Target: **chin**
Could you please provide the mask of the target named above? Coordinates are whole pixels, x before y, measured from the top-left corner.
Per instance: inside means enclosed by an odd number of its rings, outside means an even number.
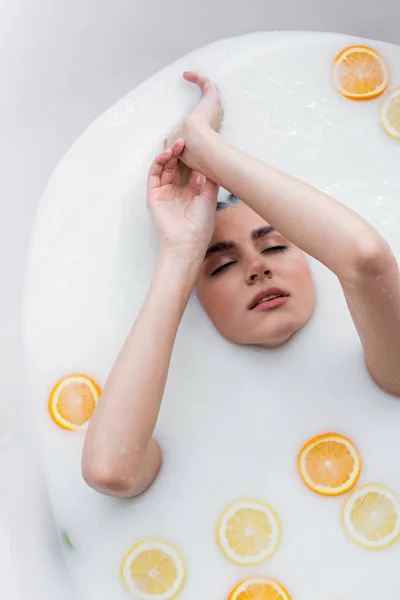
[[[299,323],[285,323],[284,326],[278,327],[272,332],[270,328],[266,331],[262,331],[262,328],[253,333],[253,336],[246,331],[246,335],[240,336],[241,335],[225,336],[232,342],[242,345],[249,345],[272,349],[273,348],[277,348],[283,345],[291,339],[296,333],[298,331],[304,327],[309,320]]]
[[[242,336],[237,334],[226,334],[225,332],[219,331],[220,334],[226,339],[231,342],[239,345],[250,346],[256,346],[266,348],[274,348],[278,347],[282,345],[286,342],[293,336],[296,331],[280,335],[263,335],[259,332],[253,336],[249,335]]]
[[[270,332],[266,333],[265,337],[260,341],[257,345],[267,348],[276,348],[283,345],[287,342],[292,339],[295,334],[304,328],[304,327],[309,321],[312,315],[307,318],[299,323],[292,323],[279,331],[274,332],[274,334]]]
[[[296,333],[300,329],[295,329],[289,333],[279,336],[272,338],[268,338],[256,344],[258,346],[271,349],[280,347],[289,341]]]

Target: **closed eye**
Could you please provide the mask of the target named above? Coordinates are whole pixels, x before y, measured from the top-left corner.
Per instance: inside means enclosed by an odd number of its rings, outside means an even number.
[[[216,268],[210,275],[212,277],[217,275],[229,267],[234,264],[236,264],[237,261],[231,261],[229,262],[224,264]]]
[[[275,246],[269,247],[261,251],[261,254],[268,253],[279,252],[283,252],[289,249],[288,246],[284,245],[279,245]],[[213,270],[209,277],[211,277],[215,276],[224,271],[224,270],[237,263],[237,261],[230,261],[220,266]]]
[[[283,252],[287,250],[288,250],[288,246],[284,245],[278,245],[276,246],[268,247],[261,251],[261,255],[262,254],[270,252]]]

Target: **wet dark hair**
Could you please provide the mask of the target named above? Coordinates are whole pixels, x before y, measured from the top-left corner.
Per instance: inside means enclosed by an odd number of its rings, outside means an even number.
[[[236,206],[242,203],[234,194],[230,193],[225,199],[218,200],[216,209],[217,211],[218,212],[227,208],[232,208],[230,207]]]

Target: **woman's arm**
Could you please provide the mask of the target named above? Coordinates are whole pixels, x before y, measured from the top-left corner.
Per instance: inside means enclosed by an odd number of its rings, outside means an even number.
[[[198,273],[198,260],[178,260],[170,251],[161,249],[151,286],[144,304],[112,370],[88,429],[83,454],[83,475],[87,483],[101,492],[123,497],[135,496],[148,488],[158,473],[161,463],[161,451],[156,441],[152,438],[164,391],[172,350],[179,325]]]
[[[201,162],[201,170],[238,197],[295,245],[321,262],[343,280],[352,280],[371,263],[372,270],[377,256],[390,251],[387,244],[375,229],[353,211],[323,192],[283,172],[248,155],[227,143],[222,137],[212,130],[197,131],[198,156]]]
[[[206,116],[214,99],[216,112],[220,101],[215,87],[205,78],[193,73],[186,73],[184,78],[199,85],[203,90],[203,98],[185,122],[180,132],[187,140],[183,159],[191,168],[195,168],[236,195],[293,243],[318,260],[336,274],[343,288],[350,311],[363,345],[367,365],[373,377],[382,388],[393,394],[400,395],[400,277],[397,263],[387,243],[374,228],[357,214],[326,194],[248,155],[224,141],[211,127],[206,125]]]
[[[357,214],[326,194],[288,175],[245,154],[228,144],[217,134],[211,130],[204,133],[199,145],[205,173],[242,200],[284,236],[304,251],[318,260],[336,274],[342,287],[353,320],[362,343],[367,366],[376,383],[387,392],[400,396],[400,277],[397,262],[386,242],[374,228]]]
[[[180,186],[178,160],[184,146],[183,141],[179,141],[155,160],[149,175],[148,203],[161,238],[160,250],[151,286],[144,304],[112,370],[88,428],[82,459],[82,472],[87,483],[102,493],[122,497],[132,497],[146,490],[157,476],[161,463],[161,452],[157,443],[152,437],[164,392],[173,345],[182,316],[198,275],[212,231],[217,189],[213,183],[207,182],[202,190],[202,181],[196,173],[187,187]],[[185,222],[185,214],[192,218],[190,222]]]

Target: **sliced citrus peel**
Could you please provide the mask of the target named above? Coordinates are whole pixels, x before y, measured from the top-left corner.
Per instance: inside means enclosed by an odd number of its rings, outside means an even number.
[[[352,540],[363,547],[369,549],[382,549],[390,545],[400,537],[400,500],[392,491],[384,486],[376,484],[368,484],[354,491],[344,504],[342,518],[344,529]]]
[[[217,537],[219,546],[226,557],[237,565],[256,565],[267,561],[276,551],[280,541],[280,523],[277,516],[270,506],[262,502],[255,500],[244,499],[236,502],[229,506],[220,517],[217,528]]]
[[[306,485],[313,491],[322,495],[333,496],[345,493],[355,485],[361,470],[361,459],[355,446],[347,437],[334,433],[328,433],[317,436],[305,444],[299,454],[298,465],[300,475]]]
[[[389,68],[384,58],[375,50],[366,46],[352,46],[345,49],[336,57],[333,67],[333,77],[334,85],[341,94],[347,98],[357,100],[366,100],[375,98],[381,94],[387,89],[390,78]]]
[[[101,393],[100,388],[94,380],[87,376],[82,374],[76,374],[65,377],[58,382],[50,393],[49,402],[49,408],[50,414],[56,424],[62,428],[71,431],[86,429],[89,421],[92,416]]]
[[[292,600],[287,590],[282,585],[275,581],[266,577],[261,576],[249,578],[243,581],[236,586],[229,595],[228,600]]]
[[[395,139],[400,140],[400,87],[398,87],[389,93],[382,104],[381,113],[381,123],[386,132]]]
[[[171,600],[177,596],[182,589],[186,578],[185,564],[178,550],[171,544],[162,540],[154,539],[149,539],[137,543],[130,549],[124,558],[121,567],[121,577],[125,588],[136,599],[144,599]]]

